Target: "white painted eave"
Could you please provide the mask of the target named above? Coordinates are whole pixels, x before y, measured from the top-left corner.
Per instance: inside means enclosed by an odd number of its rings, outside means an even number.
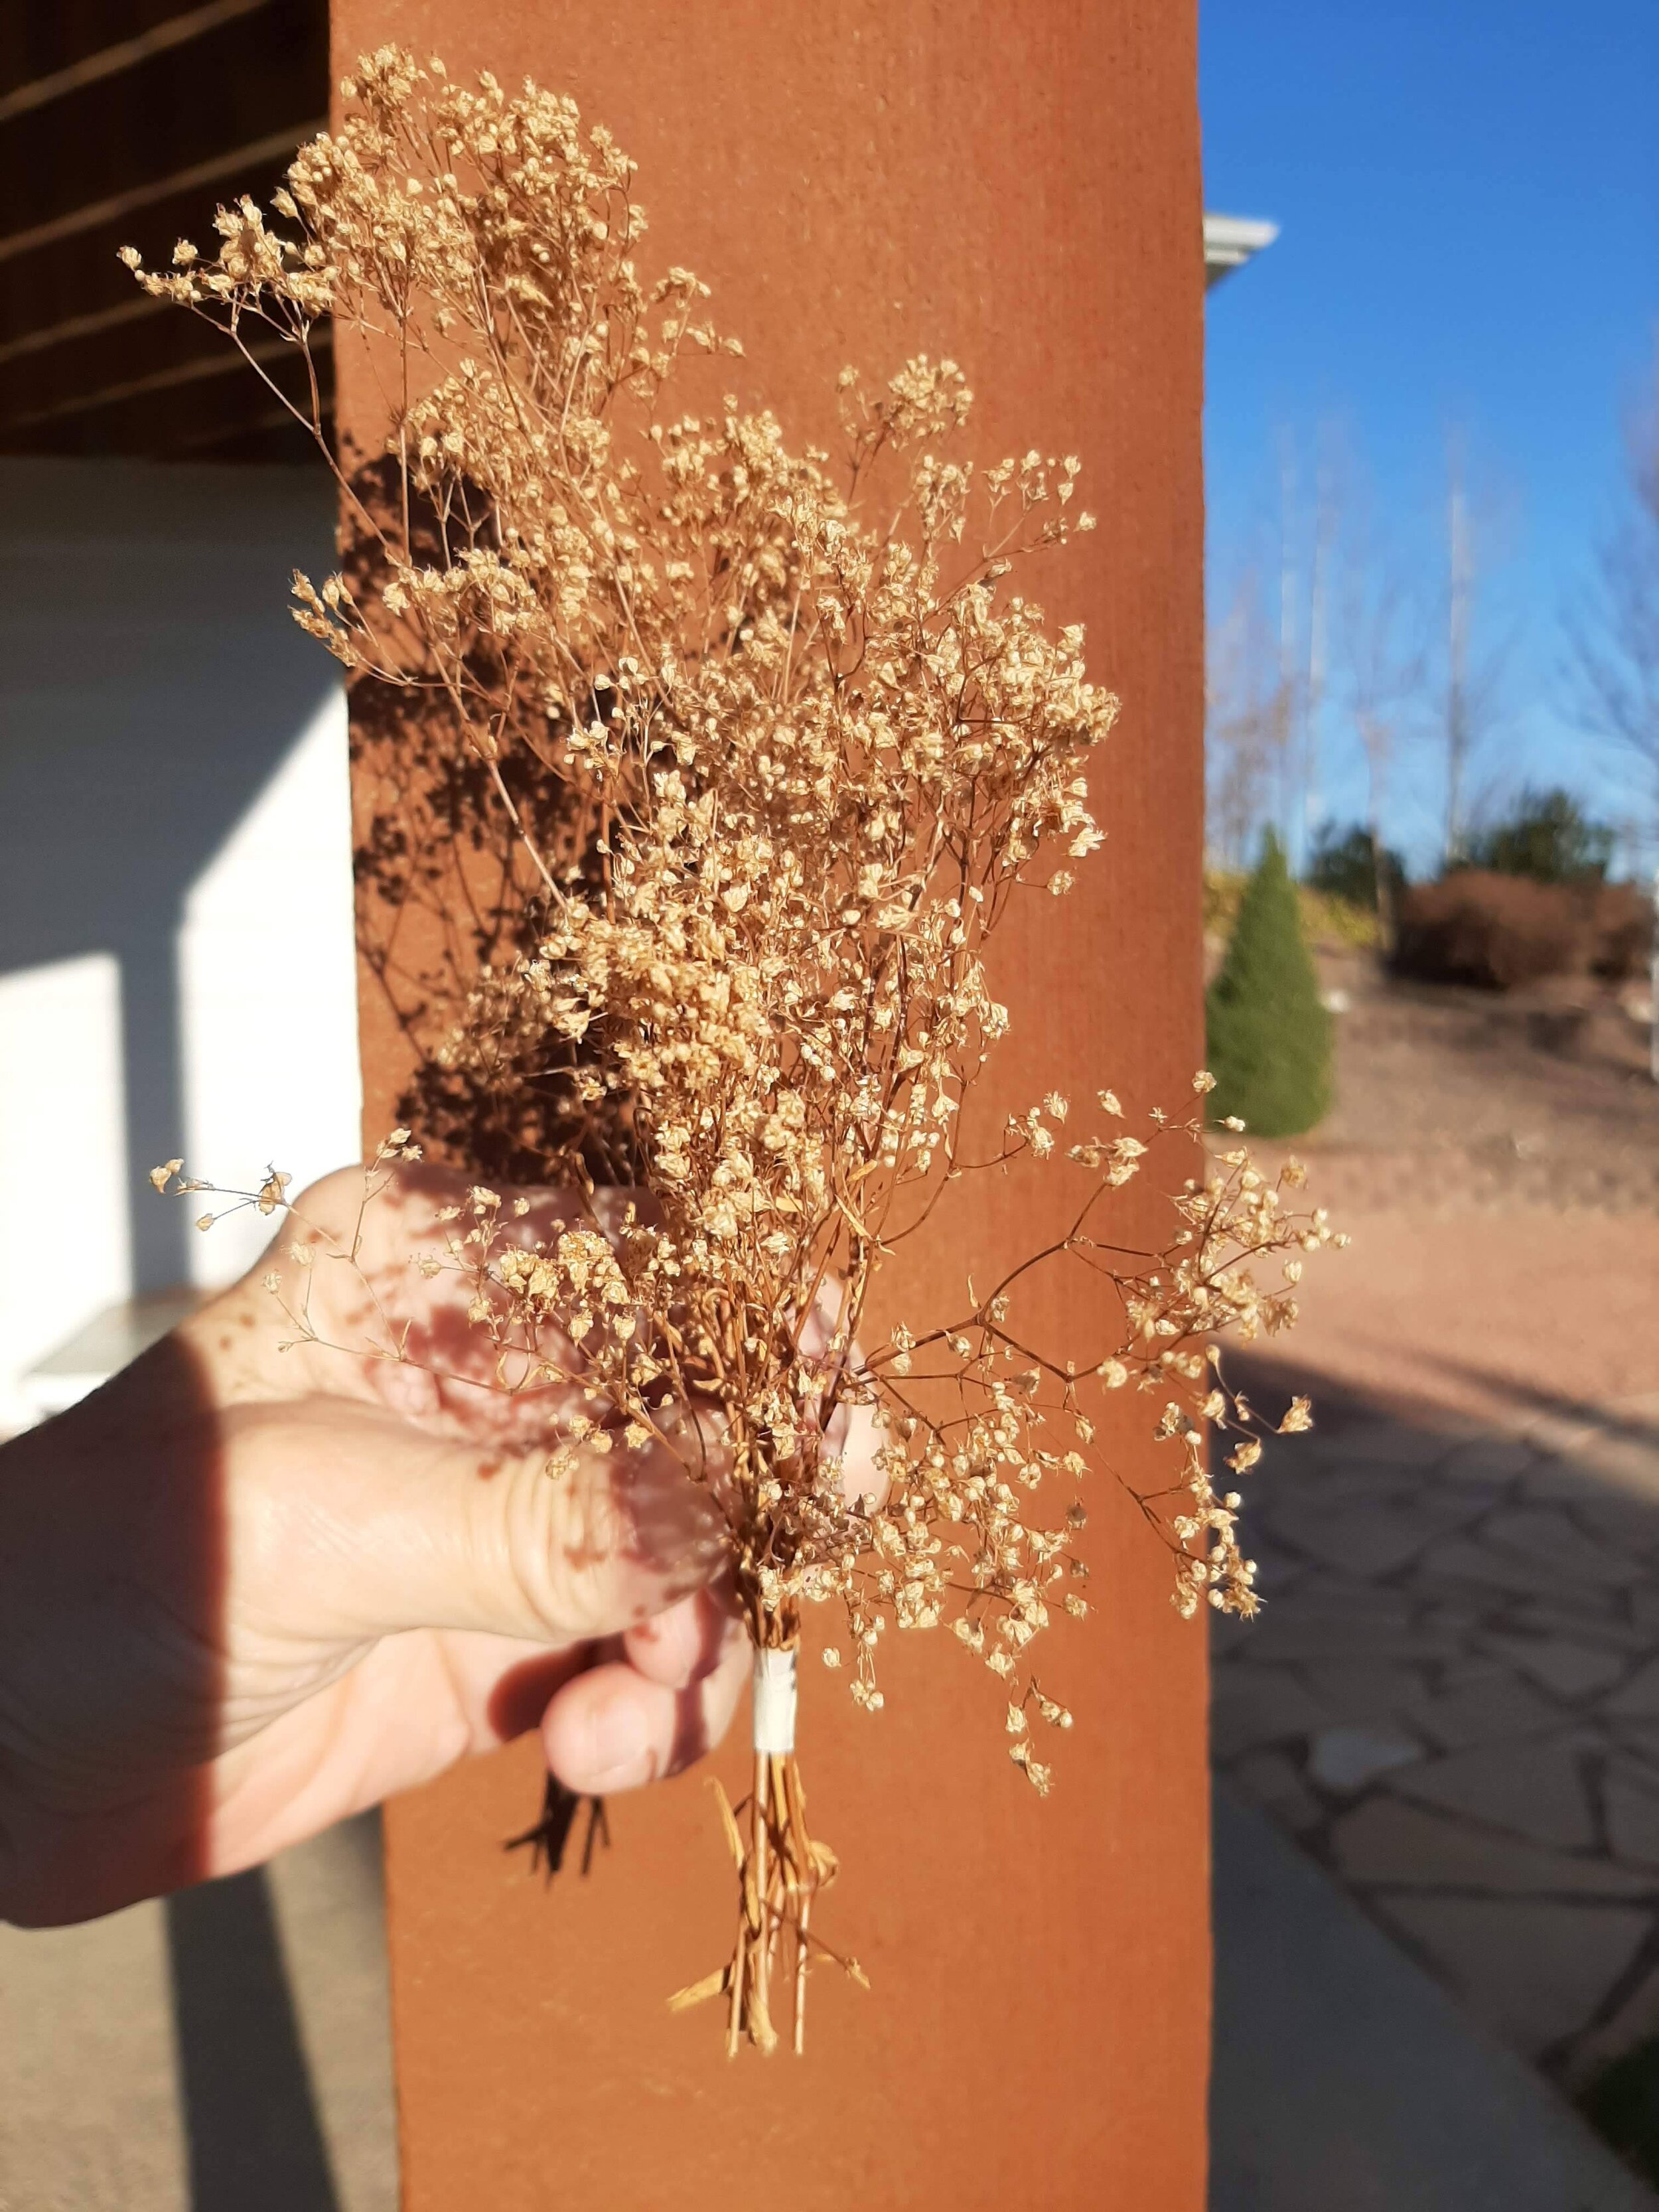
[[[1279,226],[1273,222],[1206,211],[1203,219],[1203,231],[1206,289],[1211,288],[1273,243],[1279,234]]]

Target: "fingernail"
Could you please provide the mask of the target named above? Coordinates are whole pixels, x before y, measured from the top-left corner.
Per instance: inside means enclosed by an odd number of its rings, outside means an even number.
[[[649,1749],[647,1723],[636,1698],[630,1696],[617,1696],[595,1707],[589,1718],[588,1756],[594,1779],[602,1779],[622,1769],[638,1765]]]

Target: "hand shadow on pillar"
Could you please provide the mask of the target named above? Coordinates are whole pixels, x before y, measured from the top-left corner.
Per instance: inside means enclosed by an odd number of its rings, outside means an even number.
[[[530,1871],[542,1874],[548,1882],[562,1872],[574,1828],[585,1806],[587,1809],[586,1832],[580,1851],[580,1873],[585,1876],[590,1873],[597,1844],[610,1847],[611,1837],[604,1797],[571,1791],[551,1773],[545,1778],[542,1810],[537,1821],[521,1833],[508,1839],[502,1848],[508,1851],[528,1850]]]
[[[191,2212],[338,2212],[338,2203],[278,1938],[266,1872],[257,1868],[170,1897],[166,1910],[175,2040],[188,2151]]]

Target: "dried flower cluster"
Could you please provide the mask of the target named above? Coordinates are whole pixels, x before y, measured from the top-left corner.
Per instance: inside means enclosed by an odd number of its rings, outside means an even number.
[[[342,476],[373,553],[358,576],[295,581],[299,618],[354,674],[406,698],[511,830],[513,861],[489,894],[513,921],[450,1013],[440,1065],[516,1128],[538,1182],[638,1188],[620,1226],[578,1225],[526,1249],[482,1182],[425,1266],[465,1271],[475,1325],[498,1347],[504,1387],[576,1389],[587,1407],[550,1457],[666,1441],[724,1514],[738,1597],[758,1655],[794,1652],[805,1604],[841,1604],[852,1696],[878,1708],[878,1652],[888,1628],[947,1626],[1006,1685],[1012,1758],[1039,1791],[1050,1784],[1030,1727],[1072,1721],[1029,1672],[1028,1648],[1056,1609],[1085,1613],[1081,1504],[1051,1498],[1081,1480],[1094,1431],[1089,1393],[1149,1390],[1177,1465],[1140,1509],[1173,1553],[1180,1609],[1255,1607],[1232,1492],[1211,1486],[1203,1425],[1245,1428],[1227,1464],[1242,1474],[1261,1448],[1213,1361],[1215,1334],[1278,1329],[1292,1317],[1297,1255],[1264,1287],[1259,1264],[1331,1241],[1322,1214],[1295,1214],[1239,1150],[1182,1186],[1167,1250],[1128,1256],[1101,1232],[1101,1210],[1160,1140],[1190,1158],[1195,1120],[1130,1133],[1109,1091],[1081,1134],[1053,1093],[973,1158],[962,1109],[1010,1018],[988,986],[984,948],[1019,890],[1060,896],[1099,839],[1085,779],[1116,706],[1085,673],[1080,630],[1053,628],[1013,582],[1022,562],[1091,525],[1072,504],[1078,462],[1032,453],[977,469],[960,455],[970,396],[952,363],[913,361],[878,393],[842,375],[841,465],[727,397],[672,413],[667,391],[694,359],[737,349],[701,318],[704,288],[684,270],[641,282],[630,163],[564,99],[459,86],[389,49],[361,64],[343,129],[300,153],[270,226],[251,202],[219,216],[220,253],[139,281],[221,323],[258,364],[269,328],[307,358],[322,317],[364,342],[388,392],[389,497]],[[866,1341],[872,1284],[884,1259],[970,1175],[1019,1162],[1079,1178],[1066,1231],[941,1327]],[[760,1742],[745,1832],[729,1816],[742,1902],[732,1961],[686,1996],[726,1995],[730,2039],[774,2044],[769,1990],[781,1940],[793,1936],[797,2044],[814,1898],[835,1863],[807,1834],[792,1740]],[[1016,1308],[1033,1267],[1080,1265],[1117,1286],[1121,1328],[1088,1363],[1056,1364],[1024,1340]],[[874,1436],[879,1488],[846,1494],[851,1424]]]

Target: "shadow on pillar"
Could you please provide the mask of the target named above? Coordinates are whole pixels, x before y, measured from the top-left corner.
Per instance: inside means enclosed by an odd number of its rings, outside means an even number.
[[[188,2149],[191,2212],[340,2212],[264,1870],[256,1869],[175,1894],[166,1904],[174,2035]]]

